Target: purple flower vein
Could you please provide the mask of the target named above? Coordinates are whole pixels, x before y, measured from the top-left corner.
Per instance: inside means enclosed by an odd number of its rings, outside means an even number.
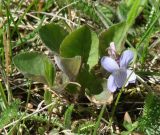
[[[113,58],[109,57],[106,56],[102,57],[101,62],[101,64],[105,70],[106,69],[108,72],[112,73],[111,74],[108,79],[107,86],[108,90],[112,92],[115,92],[117,88],[120,88],[125,84],[126,87],[129,83],[135,83],[136,79],[136,75],[135,74],[132,70],[128,69],[128,67],[129,63],[133,60],[134,54],[131,50],[127,50],[123,52],[119,60],[119,63],[116,62]]]

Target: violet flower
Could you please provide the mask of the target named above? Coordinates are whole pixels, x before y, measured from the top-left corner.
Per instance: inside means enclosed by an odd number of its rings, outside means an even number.
[[[135,74],[132,70],[128,69],[128,67],[129,63],[133,60],[134,54],[131,50],[127,50],[123,52],[118,62],[113,59],[114,58],[108,57],[106,56],[102,57],[101,62],[101,64],[105,70],[106,69],[108,72],[113,73],[109,76],[108,80],[107,85],[108,90],[112,92],[115,92],[117,88],[121,88],[124,84],[126,86],[130,83],[135,83],[136,79],[136,75]]]

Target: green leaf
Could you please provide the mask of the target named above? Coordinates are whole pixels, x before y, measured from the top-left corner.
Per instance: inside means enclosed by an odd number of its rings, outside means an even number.
[[[5,91],[2,85],[2,82],[0,80],[0,109],[3,110],[8,106],[7,95],[6,97]]]
[[[36,52],[32,52],[28,53],[22,53],[15,56],[13,60],[16,67],[28,78],[32,79],[32,80],[44,83],[50,86],[51,87],[53,86],[55,75],[55,70],[54,66],[50,60],[49,61],[48,57],[40,53]]]
[[[126,121],[123,121],[123,125],[126,130],[127,130],[126,133],[127,133],[127,132],[131,134],[138,126],[138,121],[133,122],[135,123],[130,123]],[[125,135],[125,130],[123,134]],[[129,135],[130,134],[128,134],[128,135]],[[127,135],[127,134],[126,134],[126,135]]]
[[[135,19],[139,14],[141,12],[136,12],[139,10],[140,4],[141,3],[140,0],[135,0],[133,3],[133,4],[129,12],[128,13],[126,22],[127,22],[128,27],[129,27],[134,23]]]
[[[91,32],[91,36],[92,40],[91,38],[92,41],[89,53],[89,57],[87,63],[89,65],[89,69],[90,69],[95,66],[98,62],[99,58],[99,50],[98,52],[99,44],[99,40],[95,32]]]
[[[38,130],[37,130],[39,134],[40,135],[44,135],[45,133],[45,127],[38,127]]]
[[[53,51],[54,52],[59,53],[59,48],[61,43],[68,33],[68,32],[63,29],[63,28],[56,24],[53,23],[45,25],[40,28],[39,33],[40,37],[47,47]]]
[[[112,7],[109,6],[104,4],[96,4],[98,5],[94,6],[95,13],[96,13],[99,19],[96,19],[97,21],[101,20],[101,21],[106,28],[108,28],[111,24],[112,26],[112,22],[111,19],[112,21],[114,16],[113,15],[113,11]]]
[[[140,0],[139,6],[138,9],[137,16],[141,13],[146,4],[147,4],[148,0]],[[136,2],[134,0],[130,0],[132,1]],[[132,4],[134,2],[130,3]]]
[[[75,94],[79,91],[80,91],[81,86],[80,85],[80,84],[74,82],[70,82],[66,85],[65,90],[71,94]]]
[[[84,65],[81,69],[79,74],[78,75],[77,80],[80,85],[81,83],[82,88],[85,88],[87,93],[87,94],[91,94],[95,95],[93,94],[98,94],[102,91],[101,80],[101,79],[96,76],[92,71],[89,71],[89,67],[85,66]]]
[[[78,132],[82,134],[79,135],[85,134],[84,135],[88,133],[89,134],[93,129],[94,131],[95,126],[95,122],[90,120],[91,121],[83,121],[81,125],[80,125],[78,129],[80,131]]]
[[[90,101],[95,103],[98,104],[111,104],[113,100],[113,93],[110,92],[107,88],[107,83],[106,85],[107,81],[106,79],[105,79],[102,84],[103,90],[102,89],[101,93],[93,95],[92,95],[88,97]]]
[[[68,108],[65,113],[64,120],[64,125],[66,129],[70,129],[71,127],[71,115],[74,108],[74,105],[72,103]]]
[[[48,104],[52,103],[52,95],[51,91],[50,91],[47,89],[46,88],[44,95],[44,100],[46,105],[50,105]],[[54,105],[53,105],[49,107],[48,110],[50,113],[52,110]]]
[[[3,48],[3,29],[0,29],[0,49]],[[1,51],[1,50],[0,50]]]
[[[1,129],[7,124],[17,117],[18,117],[19,111],[18,109],[20,104],[20,100],[16,100],[12,102],[10,106],[9,106],[1,113],[0,118],[0,127]]]
[[[49,90],[45,90],[44,96],[44,100],[46,105],[50,104],[52,101],[52,94]]]
[[[67,75],[70,80],[71,81],[75,81],[76,78],[79,72],[79,71],[81,64],[81,56],[76,56],[72,58],[67,58],[61,57],[57,55],[54,56],[55,60],[55,61],[58,67]]]
[[[130,135],[132,133],[129,131],[123,131],[122,130],[121,135]]]
[[[98,56],[99,58],[98,49],[99,41],[97,35],[86,26],[82,26],[82,27],[74,31],[69,35],[65,38],[60,46],[60,55],[63,57],[70,58],[74,57],[78,55],[78,56],[82,56],[82,62],[87,63],[89,65],[89,69],[90,69],[95,65],[98,63]]]
[[[118,7],[117,12],[119,19],[122,21],[126,20],[127,16],[129,10],[131,5],[129,4],[128,6],[126,2],[122,1],[121,1]]]
[[[125,39],[129,30],[129,29],[133,24],[136,18],[140,13],[142,11],[142,7],[140,6],[144,6],[146,4],[146,0],[141,1],[137,0],[134,1],[131,1],[124,6],[131,6],[131,7],[129,11],[124,11],[127,12],[127,13],[128,14],[123,16],[127,16],[126,21],[121,22],[117,24],[112,25],[108,30],[103,32],[102,34],[101,32],[100,39],[100,50],[101,56],[104,55],[105,55],[105,51],[108,46],[109,46],[110,42],[115,42],[117,52],[120,54],[124,47],[123,44],[124,46]],[[131,3],[132,2],[132,7],[131,4],[129,3]]]
[[[151,94],[151,92],[147,94],[147,97],[146,97],[144,106],[143,111],[143,115],[139,118],[138,123],[138,131],[140,131],[147,135],[159,135],[160,133],[160,99],[159,95],[156,95],[156,94],[152,92]]]
[[[100,45],[99,47],[101,56],[105,55],[106,54],[106,50],[109,46],[111,42],[114,42],[116,47],[116,49],[119,53],[120,52],[122,51],[124,47],[123,48],[122,44],[125,38],[125,34],[121,34],[124,33],[124,29],[126,24],[125,22],[123,22],[116,24],[112,25],[109,29],[101,33],[99,37],[100,39]]]
[[[123,21],[127,19],[128,20],[127,23],[130,19],[130,25],[132,25],[134,23],[135,19],[140,13],[144,7],[147,1],[148,0],[136,0],[138,1],[132,0],[122,0],[119,5],[118,8],[117,14],[118,14],[119,19]]]
[[[123,122],[123,126],[129,131],[132,131],[132,123],[130,123],[124,120]]]

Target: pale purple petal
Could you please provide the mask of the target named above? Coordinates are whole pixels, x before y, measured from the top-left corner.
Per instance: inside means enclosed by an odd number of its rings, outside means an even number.
[[[133,51],[129,50],[127,50],[123,52],[120,58],[120,67],[122,67],[127,68],[129,64],[133,59],[134,58],[134,54]]]
[[[107,86],[108,90],[112,92],[115,92],[117,88],[116,83],[115,85],[115,81],[113,75],[110,75],[108,79]]]
[[[127,78],[129,83],[135,83],[136,79],[136,75],[133,71],[128,69],[127,72]],[[129,78],[128,79],[128,77],[129,77]]]
[[[118,88],[120,88],[125,84],[127,76],[127,70],[125,69],[120,69],[115,72],[113,74],[115,81],[116,84]]]
[[[104,56],[103,58],[102,56],[101,63],[101,64],[105,70],[106,69],[108,72],[112,72],[111,73],[119,69],[119,67],[116,61],[113,59],[109,57]]]
[[[116,50],[114,42],[112,42],[111,41],[110,46],[108,49],[108,53],[111,57],[116,58]]]

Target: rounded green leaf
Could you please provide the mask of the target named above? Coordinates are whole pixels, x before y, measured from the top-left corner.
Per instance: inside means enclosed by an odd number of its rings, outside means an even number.
[[[55,70],[54,66],[50,60],[49,61],[48,57],[40,53],[36,52],[30,52],[28,53],[22,53],[15,56],[13,60],[15,65],[24,75],[24,76],[29,78],[35,81],[41,82],[46,84],[52,87],[54,82],[55,74]]]
[[[92,39],[91,47],[89,53],[89,57],[87,63],[89,65],[89,69],[90,69],[95,66],[98,62],[99,58],[99,49],[98,51],[99,45],[99,40],[97,34],[95,32],[91,31],[91,39],[92,37],[91,41]]]
[[[117,13],[120,20],[122,21],[126,20],[127,16],[128,13],[130,8],[131,8],[131,5],[128,6],[126,2],[127,1],[121,1],[118,7]]]
[[[69,35],[65,38],[60,46],[60,55],[63,57],[69,58],[74,57],[78,55],[78,56],[82,56],[82,62],[86,63],[88,64],[90,69],[95,65],[98,63],[98,59],[99,55],[98,52],[99,40],[96,34],[92,31],[86,26],[82,26],[82,27],[74,31]]]
[[[76,94],[80,91],[81,87],[80,84],[79,84],[75,82],[70,82],[66,85],[65,89],[68,93],[72,94]]]
[[[83,66],[80,71],[77,78],[77,82],[83,87],[81,88],[85,88],[87,93],[90,94],[97,94],[101,93],[102,89],[101,83],[101,79],[96,76],[93,72],[89,71],[88,67],[84,66]]]
[[[107,53],[105,52],[106,50],[109,46],[111,42],[114,42],[116,47],[116,49],[119,53],[120,52],[123,50],[124,46],[123,47],[123,42],[125,39],[127,32],[126,30],[125,32],[125,28],[126,24],[125,22],[120,22],[122,23],[115,24],[112,26],[107,30],[101,33],[99,37],[100,39],[100,45],[99,47],[101,56],[105,55]]]
[[[49,90],[45,90],[44,96],[44,100],[46,105],[50,104],[52,101],[52,94]]]
[[[113,100],[113,93],[110,92],[107,88],[107,82],[105,79],[102,84],[103,90],[102,89],[101,93],[92,95],[91,96],[87,96],[91,102],[93,102],[97,104],[111,104]]]
[[[52,51],[57,53],[59,52],[59,48],[61,43],[68,33],[68,32],[58,25],[53,23],[45,25],[40,28],[39,33],[40,37],[47,47],[52,50]]]
[[[75,81],[76,78],[79,72],[79,71],[81,64],[81,56],[76,56],[72,58],[64,58],[57,55],[55,55],[54,58],[55,58],[55,62],[59,68],[60,69],[67,75],[70,80],[71,81]]]

